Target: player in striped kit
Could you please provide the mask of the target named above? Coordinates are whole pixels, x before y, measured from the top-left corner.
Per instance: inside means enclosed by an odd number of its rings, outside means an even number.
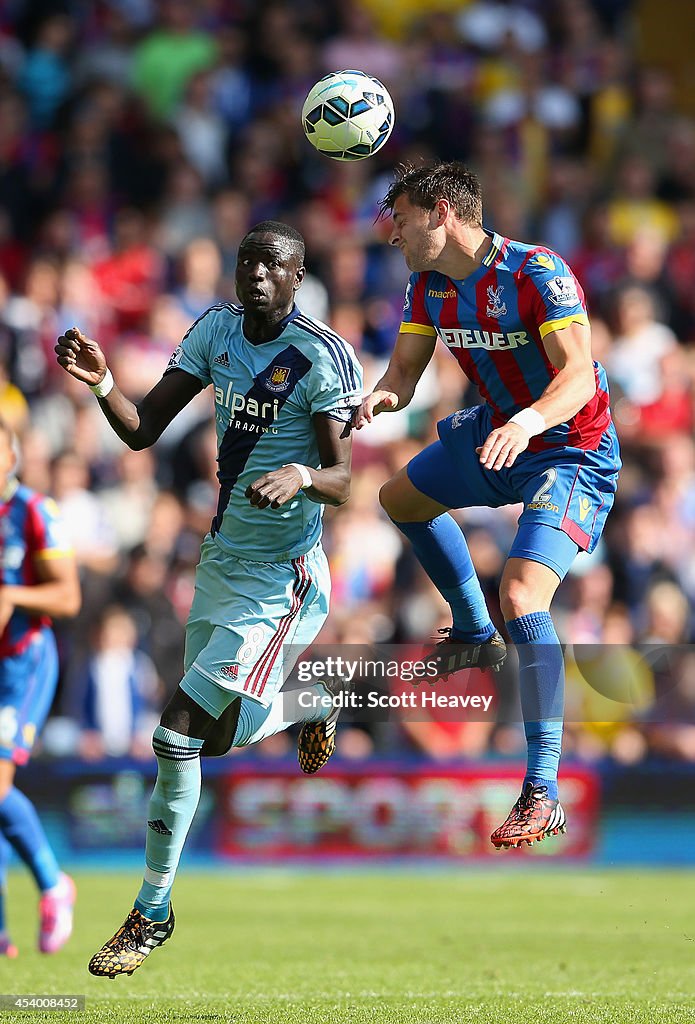
[[[379,499],[387,513],[412,544],[421,563],[452,609],[453,626],[435,652],[445,675],[466,666],[498,667],[505,656],[504,641],[494,628],[462,532],[447,510],[484,505],[495,507],[520,502],[524,506],[501,581],[500,598],[508,632],[519,654],[521,699],[528,749],[528,764],[519,799],[491,839],[498,849],[528,843],[565,829],[565,817],[558,796],[558,769],[561,750],[564,682],[562,653],[549,611],[553,595],[579,550],[593,551],[614,499],[620,462],[617,437],[611,420],[605,371],[592,359],[589,321],[581,288],[563,258],[544,247],[514,241],[483,229],[481,183],[463,164],[454,162],[404,170],[389,189],[381,207],[394,218],[389,242],[401,249],[410,272],[400,332],[387,371],[355,415],[357,430],[379,413],[406,407],[439,339],[478,388],[484,403],[460,410],[438,424],[439,438],[383,486]]]
[[[239,245],[235,283],[241,305],[222,304],[212,307],[192,326],[173,355],[163,378],[136,407],[116,388],[100,347],[73,328],[55,346],[60,365],[93,388],[113,429],[133,450],[150,446],[179,411],[203,388],[212,385],[216,415],[220,490],[217,511],[201,549],[194,599],[187,626],[184,676],[152,737],[159,771],[149,810],[145,877],[134,907],[120,930],[91,958],[90,971],[98,977],[132,973],[152,950],[169,938],[175,924],[169,896],[180,854],[199,799],[201,754],[223,755],[232,746],[247,746],[302,720],[298,754],[301,767],[310,774],[322,766],[333,751],[336,710],[306,711],[306,718],[289,720],[280,689],[291,660],[283,645],[293,644],[293,654],[313,641],[327,616],[330,586],[327,562],[320,542],[323,505],[341,505],[349,494],[351,449],[350,418],[361,397],[361,369],[350,346],[326,326],[301,313],[293,301],[304,276],[304,241],[292,227],[272,220],[255,226]],[[317,683],[317,697],[326,691]]]
[[[26,764],[52,704],[58,680],[58,656],[51,620],[76,615],[81,603],[80,585],[75,558],[54,502],[20,483],[15,474],[16,453],[11,429],[0,420],[0,956],[13,957],[17,952],[6,931],[4,908],[5,876],[10,847],[32,874],[40,894],[38,947],[41,953],[57,953],[71,936],[75,895],[75,884],[59,867],[32,802],[15,785],[16,767]]]

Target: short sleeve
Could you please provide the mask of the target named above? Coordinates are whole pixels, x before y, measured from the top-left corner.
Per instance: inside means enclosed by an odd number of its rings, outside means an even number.
[[[29,552],[33,557],[45,558],[60,557],[72,554],[72,545],[65,525],[57,505],[51,498],[36,497],[30,504],[28,512],[27,525],[27,536]]]
[[[530,287],[530,299],[533,315],[542,338],[553,331],[563,328],[574,322],[588,325],[589,321],[583,290],[566,262],[557,254],[547,251],[533,253],[523,268]]]
[[[212,382],[210,371],[210,358],[212,335],[212,330],[215,318],[213,310],[208,310],[191,326],[180,343],[172,354],[165,370],[165,374],[175,369],[180,369],[199,379],[205,387]]]
[[[434,336],[436,331],[425,308],[425,276],[415,272],[410,277],[405,294],[400,332]]]
[[[322,413],[343,422],[349,422],[355,407],[359,405],[362,396],[363,378],[362,368],[351,346],[336,334],[325,345],[319,359],[315,363],[309,379],[308,396],[311,414]]]

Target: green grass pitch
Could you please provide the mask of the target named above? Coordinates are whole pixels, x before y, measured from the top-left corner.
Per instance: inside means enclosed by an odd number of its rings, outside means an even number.
[[[522,870],[500,858],[491,869],[345,872],[293,871],[182,873],[173,896],[178,921],[173,938],[130,978],[94,979],[85,970],[90,954],[117,928],[131,906],[137,877],[111,873],[79,875],[76,931],[70,944],[59,956],[42,957],[35,951],[36,897],[26,877],[15,871],[10,878],[10,925],[21,954],[17,960],[0,962],[1,992],[86,994],[86,1013],[0,1012],[0,1020],[117,1022],[232,1021],[236,1024],[443,1024],[447,1022],[573,1022],[680,1022],[695,1021],[695,876],[685,872],[632,871]]]

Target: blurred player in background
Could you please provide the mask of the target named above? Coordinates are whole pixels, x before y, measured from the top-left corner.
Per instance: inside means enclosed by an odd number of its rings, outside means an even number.
[[[299,312],[294,297],[304,277],[304,241],[294,228],[271,220],[254,226],[241,242],[236,264],[236,291],[242,305],[214,305],[195,322],[172,357],[161,381],[135,406],[116,388],[100,347],[73,328],[57,341],[58,362],[73,376],[91,386],[115,432],[134,450],[152,445],[179,411],[206,386],[213,385],[217,431],[220,492],[217,513],[201,550],[194,599],[187,626],[184,676],[152,737],[159,771],[149,810],[145,879],[125,924],[90,961],[90,972],[103,977],[133,972],[154,948],[166,941],[175,927],[170,893],[182,848],[198,803],[201,782],[200,753],[219,755],[274,734],[299,720],[289,721],[280,689],[291,658],[283,653],[283,643],[306,647],[316,636],[327,616],[330,585],[327,562],[320,543],[323,504],[341,505],[349,495],[351,458],[350,419],[361,396],[361,369],[349,345],[324,325]],[[300,766],[309,774],[321,767],[333,752],[336,710],[307,711],[298,741]],[[315,696],[326,695],[317,683]]]
[[[475,665],[497,667],[505,657],[504,642],[492,624],[463,533],[447,510],[523,502],[523,510],[501,581],[500,598],[508,633],[519,654],[521,699],[528,749],[528,763],[520,797],[504,823],[490,837],[497,848],[514,846],[565,830],[565,816],[557,795],[564,694],[564,659],[549,611],[552,598],[579,550],[593,551],[613,502],[620,465],[618,442],[611,419],[605,371],[592,359],[589,321],[581,289],[565,261],[547,248],[514,241],[483,229],[481,183],[463,164],[455,162],[404,169],[385,195],[381,211],[393,213],[390,243],[400,248],[410,271],[400,332],[387,371],[355,415],[358,430],[379,413],[405,408],[440,338],[478,388],[485,403],[456,412],[438,424],[439,440],[424,450],[381,488],[380,500],[387,513],[411,543],[421,563],[452,609],[453,627],[435,652],[446,673]]]
[[[16,456],[11,429],[0,420],[0,562],[2,578],[0,589],[0,957],[17,955],[6,930],[4,901],[7,864],[11,847],[31,872],[41,893],[38,949],[44,953],[56,953],[71,936],[75,885],[67,875],[61,872],[32,803],[14,784],[16,766],[25,764],[51,707],[58,679],[58,656],[50,619],[77,615],[82,600],[75,558],[63,535],[55,503],[19,483],[15,476]]]

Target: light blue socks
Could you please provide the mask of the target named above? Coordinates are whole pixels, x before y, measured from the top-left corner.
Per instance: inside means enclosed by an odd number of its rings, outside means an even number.
[[[160,725],[154,731],[153,744],[158,764],[157,779],[149,806],[146,846],[146,869],[144,879],[134,906],[145,916],[153,921],[164,921],[168,918],[170,894],[184,843],[197,808],[201,787],[200,751],[203,745],[203,740],[182,735]]]

